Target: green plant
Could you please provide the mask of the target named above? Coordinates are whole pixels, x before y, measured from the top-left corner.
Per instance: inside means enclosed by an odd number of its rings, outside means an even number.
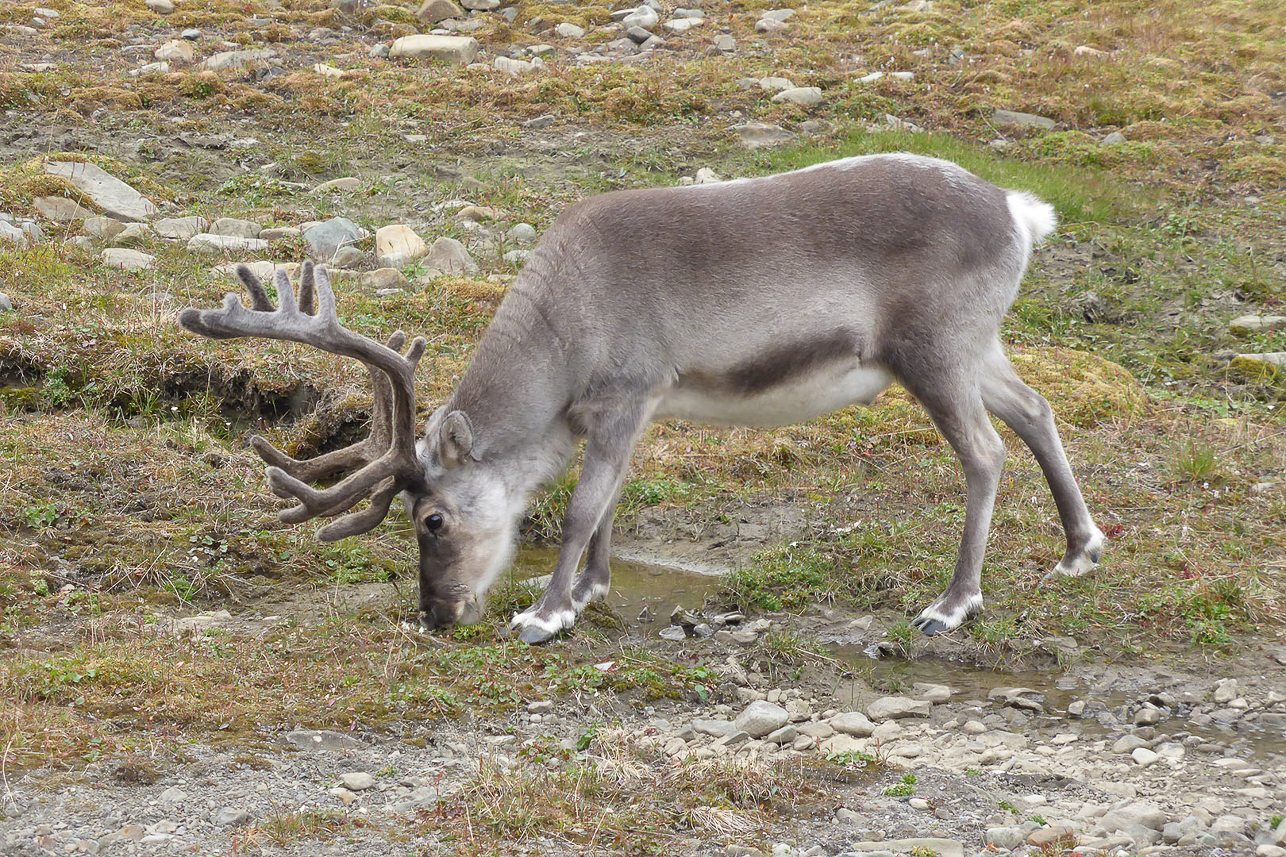
[[[883,794],[887,796],[902,797],[906,797],[914,794],[916,790],[916,785],[918,781],[916,775],[909,773],[903,776],[901,782],[895,785],[888,787],[883,790]]]
[[[1183,481],[1195,483],[1209,480],[1218,470],[1216,453],[1212,446],[1201,444],[1190,438],[1175,457],[1175,467],[1178,477]]]

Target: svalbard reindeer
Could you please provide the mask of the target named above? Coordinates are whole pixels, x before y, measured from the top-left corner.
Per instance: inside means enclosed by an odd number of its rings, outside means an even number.
[[[299,502],[280,516],[287,522],[339,516],[317,532],[323,542],[372,530],[400,494],[414,525],[420,551],[419,608],[427,629],[477,620],[488,588],[511,560],[520,519],[533,493],[566,466],[579,439],[586,439],[583,468],[565,514],[561,552],[546,592],[510,626],[524,642],[543,642],[571,626],[586,603],[608,593],[611,521],[633,447],[649,421],[666,417],[723,425],[776,426],[804,421],[845,406],[869,403],[896,379],[920,402],[960,458],[968,490],[963,540],[949,587],[914,620],[927,635],[953,630],[982,608],[980,574],[1005,447],[987,416],[996,414],[1032,449],[1052,491],[1067,539],[1066,554],[1051,573],[1080,576],[1095,567],[1103,543],[1071,471],[1047,401],[1020,380],[1000,345],[998,327],[1016,295],[1033,245],[1056,227],[1053,208],[1025,193],[997,188],[949,162],[903,153],[844,159],[774,176],[690,187],[616,192],[587,199],[565,211],[546,232],[497,311],[457,389],[416,438],[413,372],[425,345],[398,332],[384,345],[341,327],[326,270],[304,265],[298,299],[286,274],[277,272],[278,310],[248,268],[237,269],[252,298],[251,309],[229,294],[221,310],[183,310],[179,325],[205,337],[264,337],[294,341],[362,361],[370,370],[375,396],[370,437],[351,447],[299,462],[253,437],[274,493]],[[308,484],[348,474],[324,490]]]

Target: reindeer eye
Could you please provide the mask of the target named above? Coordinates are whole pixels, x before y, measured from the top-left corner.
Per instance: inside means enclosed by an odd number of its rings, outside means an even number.
[[[427,530],[431,533],[435,533],[442,528],[444,521],[443,516],[438,513],[434,513],[424,518],[424,523]]]

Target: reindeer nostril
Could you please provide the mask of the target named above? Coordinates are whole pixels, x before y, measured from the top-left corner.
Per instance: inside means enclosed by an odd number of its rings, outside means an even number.
[[[420,621],[422,626],[427,630],[436,630],[453,626],[459,619],[464,606],[463,602],[449,601],[435,601],[426,609],[422,608]]]

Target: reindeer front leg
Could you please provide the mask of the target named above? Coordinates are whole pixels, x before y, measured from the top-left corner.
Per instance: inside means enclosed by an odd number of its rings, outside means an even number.
[[[645,400],[635,400],[609,408],[594,408],[587,430],[587,443],[581,475],[571,497],[563,524],[563,541],[558,560],[547,589],[532,607],[514,617],[510,625],[521,641],[531,644],[547,642],[561,631],[571,627],[586,603],[573,595],[573,586],[582,556],[600,525],[610,527],[610,517],[627,470],[633,448],[652,411]]]

